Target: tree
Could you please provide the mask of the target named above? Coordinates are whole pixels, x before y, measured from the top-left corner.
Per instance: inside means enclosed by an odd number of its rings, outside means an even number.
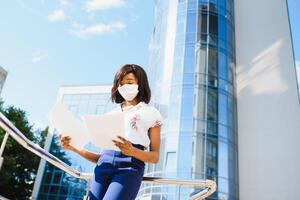
[[[38,166],[40,161],[40,158],[24,148],[10,137],[9,137],[6,144],[5,149],[3,154],[4,160],[2,167],[0,170],[0,194],[10,199],[28,199],[31,195],[35,178],[37,173]],[[34,131],[32,126],[28,121],[27,117],[27,113],[19,108],[13,106],[9,106],[6,108],[3,107],[4,102],[0,99],[0,111],[31,141],[42,146],[44,146],[46,136],[48,133],[48,127],[41,131],[40,130]],[[57,147],[53,153],[61,159],[69,163],[67,158],[65,156],[64,152]],[[1,128],[0,133],[0,141],[2,142],[5,133]],[[57,142],[56,140],[56,145],[60,145]]]

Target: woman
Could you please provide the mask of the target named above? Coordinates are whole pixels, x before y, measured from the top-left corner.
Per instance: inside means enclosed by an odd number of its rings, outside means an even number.
[[[63,148],[73,151],[90,161],[97,163],[91,183],[88,197],[92,200],[96,199],[113,200],[134,200],[138,193],[142,180],[145,166],[145,162],[150,163],[157,163],[159,159],[160,143],[160,130],[162,123],[162,118],[158,110],[147,104],[150,102],[151,94],[146,73],[142,67],[132,64],[126,64],[116,73],[111,93],[111,98],[114,103],[121,104],[108,113],[121,112],[124,114],[125,121],[128,125],[125,129],[125,138],[120,136],[112,141],[121,151],[105,149],[99,154],[93,153],[86,150],[79,150],[70,145],[70,137],[60,135],[61,144]],[[149,151],[143,151],[148,147],[150,147]]]

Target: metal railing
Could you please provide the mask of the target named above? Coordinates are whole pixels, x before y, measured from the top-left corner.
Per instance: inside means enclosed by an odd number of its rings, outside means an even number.
[[[0,125],[6,133],[3,139],[7,139],[8,135],[9,135],[16,141],[28,150],[43,159],[44,159],[53,165],[69,174],[74,177],[86,180],[90,180],[92,177],[92,173],[83,173],[73,169],[62,161],[50,153],[31,141],[27,138],[16,128],[12,122],[10,122],[0,111]],[[151,177],[143,176],[143,183],[160,184],[170,184],[180,186],[194,186],[206,188],[198,193],[190,197],[191,200],[198,200],[203,199],[209,196],[214,192],[215,192],[217,187],[215,182],[211,180],[193,179],[183,179],[169,178],[155,177]],[[1,147],[0,158],[5,147]]]

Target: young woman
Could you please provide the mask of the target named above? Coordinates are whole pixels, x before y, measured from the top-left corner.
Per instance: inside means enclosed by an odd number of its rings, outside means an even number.
[[[159,159],[160,143],[160,128],[162,124],[162,119],[161,115],[157,109],[149,105],[151,94],[146,73],[142,67],[132,64],[126,64],[116,73],[111,93],[111,97],[112,101],[120,105],[108,113],[122,112],[128,125],[125,129],[125,138],[120,136],[112,141],[121,151],[105,149],[99,154],[93,153],[86,150],[79,150],[70,145],[70,137],[66,136],[60,136],[61,144],[63,148],[73,151],[90,161],[97,163],[91,183],[88,197],[92,200],[96,199],[99,200],[134,200],[137,195],[143,178],[145,163],[157,163]],[[148,147],[150,151],[143,151]]]

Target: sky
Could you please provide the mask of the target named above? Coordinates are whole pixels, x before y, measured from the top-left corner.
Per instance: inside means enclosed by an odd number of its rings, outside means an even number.
[[[65,85],[84,85],[111,84],[116,71],[125,63],[135,63],[146,67],[148,60],[148,49],[152,28],[154,1],[150,0],[109,0],[15,0],[13,1],[2,1],[0,9],[1,16],[0,21],[0,65],[9,72],[1,96],[7,105],[13,105],[27,111],[29,121],[37,127],[44,128],[47,124],[47,114],[56,100],[58,88]]]
[[[290,20],[291,30],[292,34],[294,53],[296,62],[297,78],[298,76],[299,89],[300,91],[300,19],[300,11],[299,13],[300,7],[300,1],[298,0],[288,0],[288,4]]]
[[[47,115],[55,101],[59,87],[66,85],[86,85],[111,84],[115,73],[124,63],[135,63],[145,67],[148,62],[148,47],[153,25],[154,0],[44,0],[15,0],[11,1],[3,1],[0,8],[1,17],[0,22],[0,65],[9,72],[1,96],[7,105],[13,105],[27,111],[29,122],[35,125],[35,128],[43,128],[47,126]],[[300,21],[296,19],[300,19],[300,0],[288,0],[295,56],[300,69]],[[298,76],[300,80],[300,71]]]

